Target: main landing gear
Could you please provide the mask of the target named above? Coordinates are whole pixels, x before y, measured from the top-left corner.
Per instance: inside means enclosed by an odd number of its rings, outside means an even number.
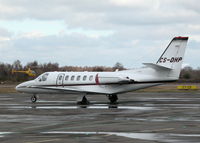
[[[37,101],[37,96],[35,95],[34,94],[31,98],[31,102],[34,103]]]
[[[108,94],[108,99],[109,99],[111,104],[116,104],[118,99],[117,94],[110,94],[109,96]]]
[[[83,96],[81,101],[77,101],[77,104],[82,105],[88,105],[90,102],[87,100],[86,96]]]

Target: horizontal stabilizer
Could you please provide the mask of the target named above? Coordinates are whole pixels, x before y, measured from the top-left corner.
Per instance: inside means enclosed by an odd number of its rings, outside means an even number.
[[[173,70],[170,68],[159,65],[151,63],[142,63],[148,67],[158,70]]]

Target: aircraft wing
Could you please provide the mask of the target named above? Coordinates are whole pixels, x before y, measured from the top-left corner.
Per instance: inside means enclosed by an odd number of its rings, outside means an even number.
[[[99,93],[97,92],[87,91],[79,89],[72,88],[60,87],[48,86],[50,87],[46,86],[31,86],[31,88],[44,89],[51,90],[60,91],[60,93],[66,92],[69,93]]]

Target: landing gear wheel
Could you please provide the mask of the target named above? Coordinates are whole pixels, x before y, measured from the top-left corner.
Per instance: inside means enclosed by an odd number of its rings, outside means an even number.
[[[108,95],[108,99],[109,99],[111,104],[115,104],[117,102],[118,98],[116,94],[111,94],[113,95]]]
[[[31,102],[34,103],[38,100],[37,99],[36,95],[33,95],[31,98]]]
[[[78,101],[77,104],[82,105],[88,105],[90,103],[87,99],[86,96],[83,96],[81,101]]]

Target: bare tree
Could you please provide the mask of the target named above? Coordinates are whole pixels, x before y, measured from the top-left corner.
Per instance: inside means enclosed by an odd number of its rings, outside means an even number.
[[[120,63],[118,62],[113,66],[113,70],[124,70],[124,66]]]
[[[16,60],[15,62],[14,60],[13,67],[15,70],[22,70],[22,66],[20,61],[18,60]]]

